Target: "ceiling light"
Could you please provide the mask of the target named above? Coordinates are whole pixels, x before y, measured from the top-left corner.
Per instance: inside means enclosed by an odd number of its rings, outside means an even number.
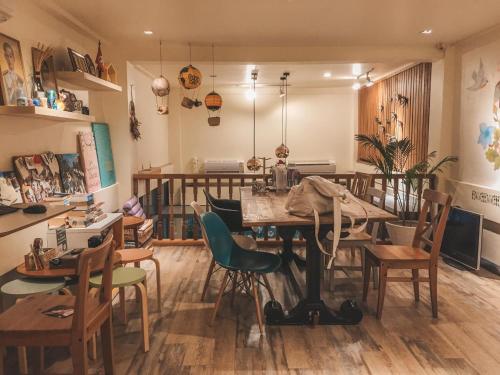
[[[361,84],[359,82],[355,82],[352,86],[353,89],[355,90],[359,90],[361,88]]]
[[[145,30],[144,33],[146,35],[152,35],[153,33],[153,31],[147,30]]]
[[[369,80],[366,84],[366,87],[370,87],[374,85],[374,82],[370,80],[370,82]]]
[[[332,75],[331,72],[324,72],[323,75],[324,78],[331,78]]]
[[[432,29],[425,29],[420,32],[420,33],[425,35],[429,35],[432,34]]]

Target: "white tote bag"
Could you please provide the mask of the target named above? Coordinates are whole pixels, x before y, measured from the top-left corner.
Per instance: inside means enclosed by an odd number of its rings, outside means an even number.
[[[299,216],[314,216],[315,220],[315,233],[319,249],[325,254],[331,257],[328,267],[329,269],[336,254],[336,251],[340,238],[342,216],[349,217],[351,225],[347,232],[352,233],[360,233],[365,229],[367,222],[368,216],[366,211],[362,204],[343,186],[332,182],[319,176],[310,176],[302,179],[300,184],[292,187],[289,193],[285,207],[289,213]],[[333,240],[332,253],[328,253],[324,248],[318,238],[320,225],[319,215],[328,213],[332,213],[334,221],[333,228]],[[359,217],[364,216],[365,218],[363,223],[356,227],[354,217]]]

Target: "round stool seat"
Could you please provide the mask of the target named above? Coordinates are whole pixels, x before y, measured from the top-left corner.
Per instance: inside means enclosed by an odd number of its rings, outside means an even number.
[[[146,279],[146,271],[140,268],[132,267],[119,267],[113,270],[112,281],[112,287],[122,287],[131,286],[139,283]],[[102,282],[102,275],[97,275],[89,278],[89,283],[91,287],[100,287]]]
[[[251,237],[243,235],[233,235],[232,237],[238,246],[246,250],[257,250],[257,244],[255,240]]]
[[[129,248],[131,249],[119,250],[115,252],[121,255],[121,263],[123,264],[139,262],[145,260],[151,259],[153,255],[153,251],[148,249],[140,248]]]
[[[145,220],[144,218],[135,216],[124,216],[123,219],[123,223],[124,229],[132,229],[139,228],[143,223],[144,225]]]
[[[57,291],[65,287],[65,279],[19,279],[11,281],[3,285],[0,290],[2,294],[6,295],[10,295],[18,298],[36,294],[46,294]]]

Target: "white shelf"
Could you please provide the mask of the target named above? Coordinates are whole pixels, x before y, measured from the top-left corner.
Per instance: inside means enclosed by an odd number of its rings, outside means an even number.
[[[22,117],[46,120],[57,122],[94,122],[96,117],[75,112],[70,112],[59,110],[54,110],[46,107],[24,106],[0,106],[0,116]]]
[[[97,77],[91,74],[83,72],[63,71],[57,71],[57,80],[62,82],[62,86],[72,89],[80,90],[107,91],[122,92],[122,87],[116,84]]]

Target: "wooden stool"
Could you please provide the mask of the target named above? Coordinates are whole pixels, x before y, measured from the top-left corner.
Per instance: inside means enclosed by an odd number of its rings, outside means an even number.
[[[125,265],[129,263],[134,263],[134,267],[140,267],[140,262],[146,260],[150,260],[154,262],[156,270],[157,294],[157,300],[158,312],[161,312],[161,305],[162,307],[161,298],[161,289],[160,268],[160,264],[158,260],[152,256],[154,255],[152,250],[141,248],[136,249],[129,249],[116,251],[121,257],[121,264]]]
[[[124,292],[124,288],[128,286],[135,286],[137,294],[140,298],[141,313],[143,340],[143,348],[145,352],[149,351],[149,330],[148,307],[148,301],[146,287],[146,271],[140,268],[132,267],[119,267],[113,270],[112,284],[112,288],[119,288],[122,312],[125,318],[126,314]],[[89,285],[95,288],[99,288],[102,282],[102,275],[97,275],[89,278]]]
[[[139,228],[144,224],[145,220],[144,218],[135,216],[124,216],[123,219],[123,225],[124,229],[130,229],[134,232],[134,237],[135,247],[138,248],[140,247],[138,231]]]
[[[56,279],[18,279],[5,283],[0,289],[2,296],[2,310],[5,310],[3,296],[9,296],[15,299],[16,303],[21,299],[32,295],[53,293],[62,290],[66,294],[71,294],[65,287],[65,280],[60,278]],[[20,346],[22,347],[18,347],[18,354],[19,370],[20,374],[28,374],[26,347]],[[0,355],[4,355],[1,352]]]

